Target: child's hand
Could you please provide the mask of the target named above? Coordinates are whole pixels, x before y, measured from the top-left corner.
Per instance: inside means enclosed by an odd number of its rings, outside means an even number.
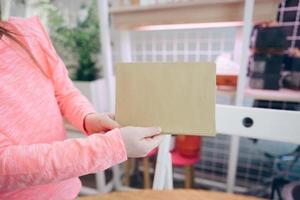
[[[160,135],[161,130],[160,128],[152,127],[148,128],[134,127],[125,127],[120,129],[125,146],[128,158],[129,157],[143,157],[145,156],[152,150],[160,144],[163,138],[163,135]]]
[[[93,113],[91,114],[90,114],[85,117],[84,124],[85,130],[86,130],[88,134],[95,133],[105,132],[110,131],[110,130],[115,128],[119,128],[121,126],[115,121],[114,120],[114,115],[112,114],[107,114]]]

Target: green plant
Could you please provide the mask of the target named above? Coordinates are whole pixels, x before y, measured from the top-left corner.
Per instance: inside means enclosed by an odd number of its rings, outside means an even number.
[[[91,5],[88,8],[84,5],[81,6],[81,10],[86,11],[88,15],[82,20],[77,19],[77,24],[73,27],[67,24],[57,8],[55,6],[51,5],[47,7],[48,15],[48,24],[50,28],[50,36],[52,40],[54,45],[58,52],[65,60],[71,61],[66,63],[71,72],[71,77],[73,80],[86,81],[91,81],[99,78],[100,69],[97,66],[97,55],[100,53],[101,49],[100,41],[99,37],[100,33],[100,29],[98,21],[96,1],[93,1]]]

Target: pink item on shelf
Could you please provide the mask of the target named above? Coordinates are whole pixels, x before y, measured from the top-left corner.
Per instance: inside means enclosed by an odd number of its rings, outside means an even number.
[[[175,149],[172,153],[171,151],[172,159],[172,164],[175,166],[188,166],[196,164],[200,159],[200,157],[198,155],[193,157],[188,157],[184,156],[181,154],[176,150]]]
[[[200,159],[200,154],[202,142],[202,138],[198,136],[176,136],[175,144],[175,148],[171,151],[172,157],[172,161],[173,165],[178,166],[189,166],[197,163]]]

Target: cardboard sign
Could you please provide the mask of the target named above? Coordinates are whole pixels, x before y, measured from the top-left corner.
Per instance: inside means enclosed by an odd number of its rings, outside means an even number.
[[[123,126],[135,126],[144,127],[157,126],[161,127],[163,133],[167,133],[181,135],[193,135],[214,136],[216,132],[215,129],[215,105],[216,71],[214,63],[202,62],[198,63],[122,63],[117,65],[116,78],[116,120]]]

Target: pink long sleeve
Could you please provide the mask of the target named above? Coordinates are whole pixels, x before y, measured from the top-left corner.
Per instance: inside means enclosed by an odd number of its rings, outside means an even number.
[[[2,135],[0,135],[0,141],[2,145],[0,149],[0,190],[7,190],[23,188],[35,185],[45,184],[57,182],[89,173],[104,170],[113,165],[123,161],[126,159],[126,155],[124,151],[116,152],[114,147],[124,148],[120,138],[120,133],[118,129],[116,129],[104,135],[96,134],[90,136],[86,139],[70,139],[63,141],[54,142],[51,144],[43,144],[15,145],[10,143],[9,140]]]
[[[45,57],[45,59],[41,61],[44,65],[48,66],[47,71],[51,79],[52,79],[56,98],[61,111],[63,116],[76,127],[85,132],[83,125],[83,122],[86,115],[90,113],[94,113],[95,111],[93,107],[90,103],[79,91],[73,84],[68,75],[68,72],[63,62],[57,54],[47,33],[38,18],[34,18],[37,25],[34,34],[43,53]]]
[[[56,53],[47,35],[38,18],[21,19],[17,18],[9,18],[10,27],[20,41],[26,44],[38,62],[41,68],[49,77],[46,77],[22,48],[5,36],[0,39],[0,156],[0,199],[18,200],[42,200],[47,199],[51,200],[74,199],[80,190],[80,183],[77,177],[85,174],[103,170],[126,159],[126,152],[119,129],[115,129],[105,134],[95,134],[83,139],[66,139],[66,133],[64,127],[63,116],[83,131],[83,125],[84,117],[89,113],[94,112],[93,108],[86,98],[82,96],[69,79],[67,71],[63,63]]]

